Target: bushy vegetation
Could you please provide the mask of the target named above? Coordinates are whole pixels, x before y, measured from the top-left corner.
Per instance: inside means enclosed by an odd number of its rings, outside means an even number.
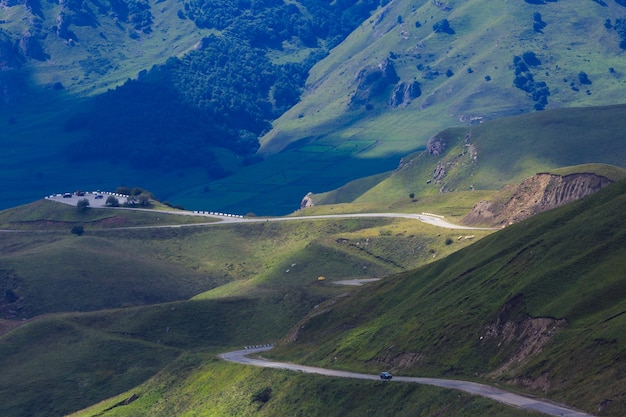
[[[535,110],[543,110],[548,103],[548,96],[550,96],[550,91],[546,82],[542,81],[535,81],[535,80],[530,68],[540,66],[541,62],[532,51],[527,51],[521,56],[514,56],[513,61],[515,76],[513,84],[518,88],[526,92],[531,99],[535,102],[534,106]]]
[[[619,38],[619,47],[622,49],[626,49],[626,18],[617,18],[614,24],[611,24],[610,18],[605,21],[605,27],[610,30],[614,30],[617,34]]]
[[[270,130],[270,123],[299,100],[310,67],[324,56],[328,47],[342,41],[379,3],[367,0],[353,5],[345,3],[304,2],[309,11],[305,15],[296,5],[273,1],[259,2],[217,2],[191,1],[185,3],[179,16],[192,19],[199,27],[223,31],[218,35],[212,34],[201,40],[196,49],[179,58],[170,58],[164,65],[156,66],[137,80],[128,80],[125,84],[98,97],[89,111],[73,117],[65,127],[70,131],[87,128],[91,134],[91,139],[73,144],[69,150],[73,158],[102,158],[110,160],[126,160],[138,169],[176,169],[184,167],[202,167],[210,179],[221,178],[231,173],[218,162],[212,148],[223,147],[243,156],[253,154],[259,147],[258,137]],[[294,37],[313,50],[300,61],[275,64],[268,56],[269,50],[281,50],[284,42],[291,42]],[[129,8],[129,17],[144,32],[147,18],[143,18],[141,3],[136,2],[137,14]],[[328,46],[319,47],[318,40],[327,41]]]

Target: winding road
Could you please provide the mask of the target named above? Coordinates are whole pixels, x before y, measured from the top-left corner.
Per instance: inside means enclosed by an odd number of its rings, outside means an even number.
[[[425,213],[419,214],[393,213],[362,213],[346,214],[255,218],[202,212],[180,211],[168,211],[144,209],[132,209],[158,212],[164,214],[202,216],[220,221],[190,224],[124,227],[118,229],[171,228],[202,226],[212,226],[224,224],[270,222],[300,220],[361,218],[401,218],[414,219],[435,226],[449,229],[470,230],[498,230],[498,228],[480,228],[457,225],[446,221],[440,216]],[[555,416],[572,417],[593,417],[592,415],[569,408],[565,405],[512,393],[495,387],[468,381],[432,378],[394,376],[390,382],[399,382],[423,384],[458,390],[488,398],[507,405]],[[335,377],[351,378],[369,380],[380,380],[378,375],[365,374],[273,361],[260,358],[251,358],[247,356],[270,350],[270,346],[235,351],[221,354],[220,358],[227,361],[242,364],[269,368],[289,370]],[[55,195],[46,198],[61,203],[76,205],[78,199],[75,195],[70,198],[64,198],[60,195]],[[105,205],[102,199],[95,200],[93,196],[87,195],[91,207],[99,208]],[[0,232],[11,232],[16,230],[0,229]],[[352,283],[356,285],[361,283]]]
[[[394,376],[392,380],[386,380],[390,382],[416,383],[458,390],[491,399],[504,404],[519,408],[555,416],[572,417],[594,417],[589,414],[569,408],[565,405],[512,393],[495,387],[468,381],[432,378],[410,377]],[[235,363],[269,368],[289,370],[335,377],[351,378],[369,380],[380,380],[379,375],[364,374],[295,364],[268,360],[260,358],[252,358],[248,356],[270,350],[273,346],[247,349],[224,353],[220,355],[221,359]]]
[[[162,228],[172,228],[202,226],[213,226],[222,224],[243,223],[275,222],[282,221],[342,219],[353,218],[399,218],[414,219],[431,225],[448,229],[467,230],[499,230],[499,228],[483,228],[458,225],[445,221],[443,217],[431,214],[387,213],[360,213],[321,215],[299,216],[269,217],[248,217],[192,211],[178,210],[180,211],[169,211],[146,209],[115,207],[110,209],[125,210],[136,210],[157,212],[163,214],[194,216],[211,218],[220,221],[214,222],[174,225],[122,227],[121,229]],[[60,194],[53,195],[45,198],[48,200],[75,206],[80,199],[87,199],[90,203],[90,207],[95,208],[106,208],[106,198],[96,199],[94,193],[86,193],[85,196],[79,196],[73,195],[69,198],[65,198]],[[103,193],[105,197],[111,193]]]

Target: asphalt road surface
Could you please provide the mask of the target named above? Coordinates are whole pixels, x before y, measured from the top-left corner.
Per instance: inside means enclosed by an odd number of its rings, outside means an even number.
[[[446,379],[411,377],[394,376],[391,380],[385,382],[398,382],[423,384],[458,390],[491,399],[510,406],[555,416],[574,417],[593,417],[592,415],[569,408],[567,406],[540,399],[525,396],[508,392],[499,388],[477,383],[466,381]],[[253,348],[224,353],[219,356],[224,360],[236,363],[276,369],[282,369],[329,376],[371,380],[381,380],[378,375],[365,374],[286,363],[267,360],[260,358],[251,358],[247,356],[270,350],[271,346]]]
[[[184,225],[160,226],[140,226],[135,228],[187,227],[205,225],[212,225],[228,223],[250,223],[283,221],[304,220],[329,219],[362,218],[401,218],[414,219],[424,223],[448,229],[469,230],[497,230],[497,228],[485,228],[471,227],[458,225],[445,221],[442,216],[438,216],[430,214],[384,213],[361,213],[326,215],[300,216],[268,217],[249,217],[237,216],[229,214],[179,210],[175,211],[170,211],[143,209],[133,209],[137,210],[154,211],[164,214],[198,216],[221,220],[220,222],[188,224]],[[57,194],[46,197],[46,199],[57,202],[75,206],[80,199],[86,198],[90,203],[89,207],[94,208],[103,208],[109,195],[113,195],[118,199],[120,204],[126,203],[126,197],[110,193],[100,193],[88,192],[83,196],[77,196],[73,194],[69,197],[65,198],[62,194]],[[103,195],[101,198],[96,199],[97,194]],[[130,209],[119,207],[115,209]]]

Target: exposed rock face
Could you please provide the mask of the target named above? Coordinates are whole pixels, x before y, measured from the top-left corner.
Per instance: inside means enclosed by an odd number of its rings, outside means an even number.
[[[485,326],[484,332],[480,338],[482,346],[496,346],[496,353],[499,357],[500,366],[489,375],[493,376],[500,376],[510,370],[522,366],[542,351],[545,346],[557,332],[567,325],[566,320],[543,317],[530,317],[525,312],[523,296],[519,295],[511,299],[501,307],[495,319]],[[546,374],[537,381],[533,381],[534,385],[538,383],[545,387],[550,385]],[[516,381],[521,384],[529,385],[531,381]]]
[[[435,183],[440,183],[442,179],[446,176],[446,172],[445,165],[440,161],[439,161],[434,171],[433,172],[433,178],[435,181]]]
[[[392,62],[387,58],[376,66],[362,69],[357,75],[358,87],[351,100],[350,107],[355,108],[367,104],[371,98],[381,94],[388,86],[397,83],[399,79]]]
[[[394,108],[402,106],[407,106],[414,99],[421,96],[421,90],[420,85],[416,80],[408,84],[402,82],[396,85],[394,89],[389,103],[390,107]]]
[[[310,192],[302,199],[300,207],[302,209],[309,207],[313,207],[315,204],[312,197],[314,195]]]
[[[447,147],[447,143],[443,138],[436,136],[430,138],[427,144],[427,150],[430,155],[438,156],[442,155],[445,151]]]
[[[484,201],[477,203],[470,213],[462,221],[467,224],[485,224],[502,226],[518,222],[534,215],[579,199],[594,193],[613,182],[605,177],[589,173],[572,174],[563,176],[546,173],[541,173],[523,181],[520,185],[512,190],[512,196],[506,200]]]

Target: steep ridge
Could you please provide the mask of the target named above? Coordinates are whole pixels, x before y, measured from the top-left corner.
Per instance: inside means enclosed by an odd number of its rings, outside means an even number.
[[[615,76],[620,53],[618,21],[626,11],[623,6],[614,2],[588,2],[575,4],[563,2],[494,2],[476,0],[467,2],[440,1],[390,2],[380,9],[311,71],[302,100],[273,123],[275,128],[261,139],[263,153],[275,153],[289,144],[311,136],[323,141],[338,137],[381,140],[376,148],[400,147],[408,153],[419,145],[424,146],[427,139],[443,126],[474,124],[488,119],[531,111],[539,101],[544,108],[621,103],[622,99],[617,93],[625,87]],[[362,74],[369,68],[391,65],[398,79],[363,99]],[[414,85],[412,94],[398,106],[397,97],[402,85]],[[577,77],[582,71],[588,78]]]

